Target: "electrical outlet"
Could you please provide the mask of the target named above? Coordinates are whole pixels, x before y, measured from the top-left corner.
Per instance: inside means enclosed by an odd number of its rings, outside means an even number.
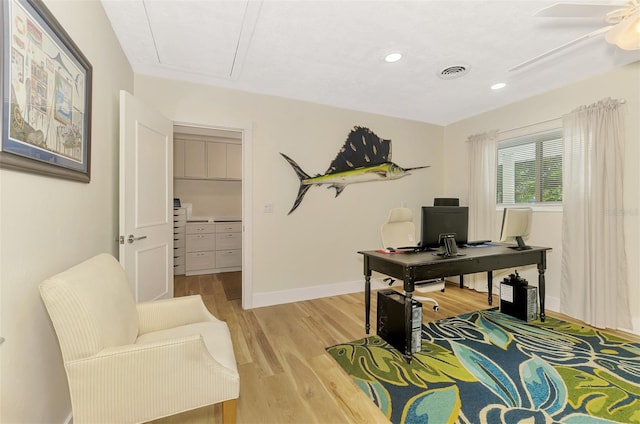
[[[264,204],[264,213],[273,213],[273,204],[272,202],[268,202]]]

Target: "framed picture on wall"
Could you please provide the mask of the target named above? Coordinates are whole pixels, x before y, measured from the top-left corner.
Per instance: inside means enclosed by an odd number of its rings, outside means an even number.
[[[0,70],[0,92],[3,103],[1,124],[2,134],[0,153],[0,166],[13,169],[85,182],[90,182],[91,109],[92,66],[63,28],[40,0],[1,0],[0,4],[2,59]]]

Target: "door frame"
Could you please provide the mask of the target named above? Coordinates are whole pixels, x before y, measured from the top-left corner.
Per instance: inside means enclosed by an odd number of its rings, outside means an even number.
[[[200,123],[185,121],[178,121],[174,120],[173,125],[185,126],[232,131],[238,132],[242,134],[242,237],[242,299],[241,303],[243,309],[253,309],[252,281],[252,194],[253,190],[252,157],[253,144],[252,137],[252,124],[243,122],[239,123],[235,122]]]

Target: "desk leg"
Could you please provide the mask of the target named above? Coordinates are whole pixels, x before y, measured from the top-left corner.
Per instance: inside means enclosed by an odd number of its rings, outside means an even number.
[[[545,261],[538,264],[538,270],[539,274],[538,279],[538,285],[540,308],[540,319],[543,323],[546,317],[545,310]]]
[[[365,275],[365,326],[366,334],[369,334],[370,330],[370,308],[371,288],[371,281],[370,283],[371,275]]]
[[[492,298],[493,292],[492,294],[493,282],[493,271],[488,271],[487,273],[488,293],[488,305],[492,305]]]
[[[406,325],[405,332],[405,354],[404,356],[407,362],[407,363],[411,363],[412,357],[412,351],[411,347],[412,343],[412,304],[412,299],[413,291],[406,291],[405,294],[404,312],[405,316],[405,323],[408,323],[410,325]]]
[[[461,274],[459,276],[459,286],[461,289],[464,288],[464,276],[465,275]]]
[[[371,277],[372,273],[369,264],[369,257],[365,255],[364,260],[365,289],[365,326],[366,334],[369,334],[370,330],[370,314],[371,292]]]

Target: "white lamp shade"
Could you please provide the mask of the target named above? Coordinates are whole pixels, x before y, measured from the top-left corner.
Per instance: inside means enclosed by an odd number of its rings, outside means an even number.
[[[640,49],[640,9],[621,22],[617,24],[606,33],[605,38],[609,43],[615,44],[622,49],[627,50],[633,50]]]

